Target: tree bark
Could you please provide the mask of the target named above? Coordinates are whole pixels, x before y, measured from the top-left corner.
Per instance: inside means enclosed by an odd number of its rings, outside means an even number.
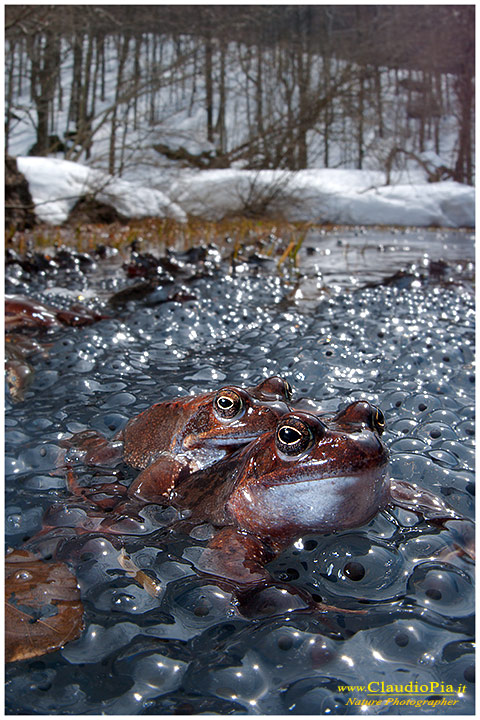
[[[118,123],[117,119],[119,107],[119,103],[123,87],[123,73],[128,54],[130,36],[126,35],[119,40],[120,45],[119,52],[117,75],[114,107],[112,113],[111,127],[109,149],[109,159],[108,172],[113,175],[115,171],[116,131],[117,133]]]
[[[205,81],[206,103],[207,127],[207,137],[208,141],[213,143],[214,139],[213,118],[213,67],[212,54],[213,56],[212,40],[209,32],[207,32],[205,36]]]

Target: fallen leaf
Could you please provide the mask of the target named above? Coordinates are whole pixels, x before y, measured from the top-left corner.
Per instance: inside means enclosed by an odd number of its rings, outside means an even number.
[[[31,658],[57,650],[68,642],[77,638],[83,629],[83,606],[80,600],[80,593],[75,576],[64,563],[45,561],[24,550],[14,550],[5,557],[5,661],[9,662]]]

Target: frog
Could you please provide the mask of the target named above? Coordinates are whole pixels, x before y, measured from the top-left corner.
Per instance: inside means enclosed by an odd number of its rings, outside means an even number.
[[[199,569],[245,586],[269,577],[263,566],[304,533],[325,533],[362,526],[387,505],[390,499],[390,482],[388,470],[389,453],[381,438],[385,423],[382,411],[365,401],[356,401],[334,415],[324,416],[296,409],[285,412],[277,421],[274,428],[264,432],[244,446],[207,467],[179,476],[175,484],[157,485],[155,489],[135,480],[129,488],[128,497],[120,498],[113,510],[106,517],[86,495],[78,506],[86,508],[85,524],[77,523],[77,530],[105,532],[118,535],[141,532],[143,508],[154,505],[173,507],[180,518],[178,527],[188,534],[193,527],[206,523],[214,527],[214,535],[205,549]],[[55,526],[55,510],[47,522]]]
[[[225,386],[216,391],[212,391],[193,396],[181,397],[156,403],[129,420],[125,426],[110,439],[95,430],[86,430],[60,441],[66,451],[60,458],[67,467],[79,459],[88,466],[115,467],[121,461],[140,472],[129,492],[150,501],[158,497],[166,497],[181,478],[210,466],[249,443],[264,432],[274,428],[279,418],[289,410],[293,390],[289,383],[279,376],[270,376],[252,387],[244,388],[234,385]],[[69,488],[77,494],[83,493],[76,483],[74,474],[69,472]],[[123,493],[123,486],[117,487],[117,491]]]
[[[36,353],[41,353],[44,357],[48,356],[48,344],[40,343],[30,335],[20,334],[25,331],[29,333],[38,331],[43,334],[47,331],[59,329],[64,326],[81,326],[96,322],[107,317],[82,305],[74,305],[68,310],[63,310],[22,295],[5,295],[5,370],[7,387],[10,398],[13,402],[23,402],[25,392],[34,379],[34,367],[26,358]]]
[[[146,484],[135,480],[129,487],[126,498],[119,498],[107,518],[91,504],[85,516],[85,531],[107,532],[115,535],[143,533],[145,528],[142,510],[147,506],[158,505],[172,508],[177,512],[178,528],[187,534],[198,525],[209,524],[215,531],[196,566],[201,571],[243,586],[272,581],[264,566],[302,535],[313,533],[324,534],[356,528],[366,524],[379,512],[397,506],[416,512],[433,523],[460,519],[453,509],[431,492],[404,481],[392,480],[389,473],[389,452],[381,437],[385,429],[385,418],[381,410],[367,401],[361,400],[349,404],[333,415],[291,409],[279,418],[274,429],[264,432],[249,443],[211,465],[178,477],[175,484]]]
[[[171,492],[168,500],[177,510],[190,513],[188,523],[206,521],[218,530],[202,554],[197,566],[201,571],[213,573],[243,586],[271,580],[264,566],[305,533],[328,533],[362,526],[389,504],[390,496],[389,453],[381,438],[385,425],[385,419],[380,409],[365,401],[356,401],[333,415],[324,415],[293,409],[279,420],[275,429],[266,433],[236,453],[235,457],[216,465],[208,475],[200,479],[198,473],[186,478]],[[142,496],[136,487],[132,496]]]
[[[207,541],[204,545],[184,548],[182,557],[193,565],[197,574],[232,592],[236,609],[245,617],[258,617],[264,602],[273,603],[275,613],[313,611],[326,617],[327,623],[343,614],[361,615],[365,609],[332,606],[313,596],[305,589],[272,577],[268,564],[303,535],[332,533],[360,527],[397,504],[423,514],[434,521],[448,521],[459,517],[442,500],[405,482],[393,481],[389,473],[389,452],[382,438],[385,427],[385,417],[378,407],[364,400],[351,403],[334,414],[317,414],[292,408],[278,419],[275,426],[210,466],[181,476],[176,483],[153,496],[134,480],[127,497],[119,498],[108,514],[87,496],[56,504],[47,512],[42,530],[26,544],[27,550],[73,566],[82,556],[82,537],[109,538],[111,545],[119,551],[118,564],[151,594],[161,597],[165,589],[128,558],[125,548],[137,545],[162,546],[166,533],[175,532]],[[159,523],[151,522],[157,512],[162,516]]]
[[[26,296],[18,295],[5,295],[5,328],[8,332],[21,330],[26,328],[43,329],[56,328],[64,326],[79,326],[91,324],[109,317],[79,304],[75,304],[68,310],[61,309]]]

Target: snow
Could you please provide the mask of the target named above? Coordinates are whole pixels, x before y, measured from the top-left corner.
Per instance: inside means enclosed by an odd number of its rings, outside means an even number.
[[[35,207],[35,213],[40,220],[54,224],[60,224],[68,218],[69,213],[79,198],[92,195],[99,201],[114,207],[119,213],[127,217],[141,218],[150,216],[169,217],[181,222],[187,220],[184,211],[174,203],[161,191],[116,178],[101,171],[92,169],[80,164],[55,158],[33,157],[17,157],[17,165],[20,172],[26,177]]]
[[[248,210],[258,210],[293,221],[329,222],[339,224],[462,227],[473,227],[475,220],[475,188],[450,181],[431,183],[423,182],[420,172],[415,182],[385,185],[385,174],[380,171],[337,169],[313,169],[297,171],[269,170],[252,171],[236,169],[194,171],[179,169],[168,183],[168,193],[143,185],[140,174],[138,182],[131,173],[129,181],[117,179],[101,171],[76,163],[55,158],[17,157],[18,168],[27,178],[38,219],[54,224],[63,223],[79,198],[88,194],[112,206],[120,213],[128,217],[169,217],[184,222],[188,215],[214,220]]]

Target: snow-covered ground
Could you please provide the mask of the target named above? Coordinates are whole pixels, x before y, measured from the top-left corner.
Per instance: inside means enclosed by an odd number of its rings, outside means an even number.
[[[27,178],[38,218],[56,225],[63,222],[78,199],[90,195],[112,206],[120,213],[128,217],[170,217],[183,222],[188,215],[214,220],[253,209],[292,220],[345,224],[462,227],[473,227],[475,219],[475,188],[450,181],[429,184],[419,175],[415,182],[386,185],[383,172],[340,169],[313,169],[294,172],[274,170],[251,171],[238,169],[193,171],[178,170],[174,181],[170,183],[168,194],[144,185],[141,180],[121,180],[80,164],[53,158],[17,157],[18,168]]]
[[[35,207],[36,215],[40,220],[54,224],[60,224],[65,221],[76,202],[82,197],[93,196],[96,200],[114,207],[122,216],[139,218],[152,216],[173,218],[180,221],[186,221],[186,214],[163,193],[158,190],[125,181],[108,175],[102,172],[77,163],[54,158],[34,157],[17,157],[18,170],[26,176]]]

